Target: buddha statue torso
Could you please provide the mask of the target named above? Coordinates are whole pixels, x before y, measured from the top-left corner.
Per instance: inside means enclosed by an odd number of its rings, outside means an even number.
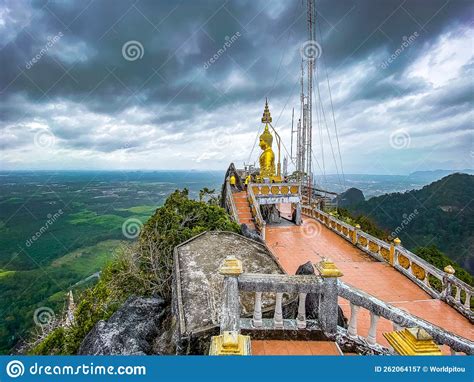
[[[260,156],[259,160],[260,168],[260,178],[273,178],[275,175],[275,157],[274,153],[272,149],[272,144],[273,138],[269,130],[267,124],[263,133],[260,137],[259,147],[263,150]]]

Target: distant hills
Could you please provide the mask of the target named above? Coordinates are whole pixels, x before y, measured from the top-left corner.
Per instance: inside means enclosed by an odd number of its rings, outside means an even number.
[[[424,180],[427,182],[432,182],[452,174],[457,173],[461,173],[465,174],[474,175],[474,169],[454,170],[447,170],[437,169],[439,170],[423,171],[419,171],[413,172],[409,174],[409,178],[420,180]]]
[[[421,246],[428,246],[435,245],[448,256],[474,275],[474,175],[455,173],[434,182],[418,190],[414,190],[401,193],[392,193],[372,198],[366,201],[355,203],[347,207],[350,212],[356,215],[366,215],[382,228],[387,230],[401,239],[404,246],[411,249]],[[435,176],[434,172],[418,172],[416,176]]]

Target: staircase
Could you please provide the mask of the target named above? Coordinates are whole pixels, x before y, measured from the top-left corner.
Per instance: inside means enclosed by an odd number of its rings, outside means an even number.
[[[253,220],[252,214],[248,200],[246,191],[239,192],[233,193],[234,202],[237,210],[239,222],[241,224],[246,224],[249,229],[255,230],[255,226]]]

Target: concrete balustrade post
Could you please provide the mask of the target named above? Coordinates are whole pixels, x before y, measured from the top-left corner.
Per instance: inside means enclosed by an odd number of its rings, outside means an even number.
[[[459,303],[461,299],[461,288],[458,286],[456,286],[456,288],[455,301]]]
[[[299,296],[298,314],[297,317],[297,326],[300,330],[306,328],[306,293],[300,293]]]
[[[223,264],[219,270],[220,274],[224,275],[223,297],[220,322],[220,329],[221,333],[228,332],[233,332],[240,333],[240,304],[238,282],[238,277],[242,272],[242,265],[241,261],[233,257],[229,257],[225,259]]]
[[[252,323],[254,327],[262,327],[263,323],[262,318],[262,312],[261,308],[262,302],[262,292],[256,292],[255,295],[255,301],[253,318]]]
[[[276,293],[275,307],[274,318],[274,328],[281,329],[283,328],[283,324],[282,303],[282,299],[283,293]]]
[[[337,289],[338,285],[338,278],[343,275],[333,262],[327,259],[324,259],[315,266],[323,280],[321,292],[319,295],[319,318],[323,331],[329,334],[335,334],[337,331],[338,309],[338,293]]]
[[[352,243],[353,245],[357,245],[358,239],[360,228],[361,228],[359,224],[356,224],[352,233]]]
[[[357,322],[358,314],[360,307],[352,303],[350,303],[351,314],[348,329],[348,333],[349,337],[353,338],[357,338],[358,337],[357,330]]]
[[[455,269],[450,265],[449,265],[444,268],[444,270],[445,274],[443,278],[442,285],[441,298],[446,299],[451,296],[452,292],[452,284],[451,279],[455,273]]]
[[[398,265],[398,255],[397,248],[401,246],[401,242],[399,238],[395,238],[391,244],[390,246],[389,259],[389,263],[393,266]]]
[[[465,309],[469,310],[470,308],[470,302],[471,296],[466,290],[465,300],[464,305]]]
[[[374,313],[370,311],[370,318],[371,318],[370,322],[370,326],[367,339],[367,343],[372,346],[376,345],[377,344],[376,340],[377,324],[380,317]]]

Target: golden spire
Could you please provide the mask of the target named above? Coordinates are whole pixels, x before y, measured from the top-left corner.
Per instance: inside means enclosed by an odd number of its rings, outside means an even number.
[[[263,124],[264,123],[267,124],[272,122],[272,118],[269,110],[267,98],[266,101],[263,116],[261,120]]]

